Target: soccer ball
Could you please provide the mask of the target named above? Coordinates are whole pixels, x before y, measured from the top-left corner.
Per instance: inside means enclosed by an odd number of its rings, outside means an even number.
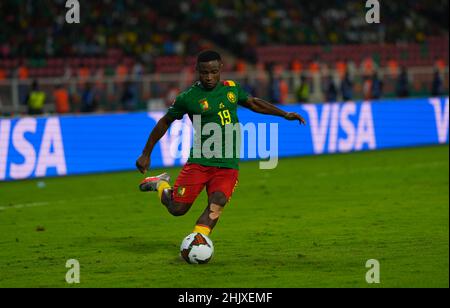
[[[180,249],[181,256],[184,260],[190,264],[204,264],[208,263],[211,259],[214,252],[214,248],[213,243],[210,238],[205,235],[198,233],[192,233],[185,238],[182,243]]]

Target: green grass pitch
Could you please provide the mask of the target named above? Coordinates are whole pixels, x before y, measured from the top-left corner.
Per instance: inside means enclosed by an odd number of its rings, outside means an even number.
[[[216,253],[210,264],[198,266],[188,265],[178,257],[180,242],[192,230],[196,220],[207,205],[204,193],[186,216],[178,218],[170,216],[154,194],[141,194],[136,187],[143,177],[136,172],[57,178],[0,184],[0,287],[183,287],[192,288],[215,287],[257,288],[298,287],[449,287],[449,147],[437,147],[395,150],[329,156],[283,159],[274,171],[259,170],[257,162],[241,163],[240,184],[211,237],[215,244]],[[77,259],[81,266],[81,284],[69,286],[65,281],[68,259]],[[380,261],[381,284],[369,285],[366,281],[366,262],[369,258]],[[180,169],[173,169],[169,172],[175,177]]]

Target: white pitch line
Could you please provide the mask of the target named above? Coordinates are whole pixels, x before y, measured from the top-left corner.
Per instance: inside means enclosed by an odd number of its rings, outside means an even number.
[[[9,209],[18,209],[25,208],[36,207],[49,205],[49,202],[40,202],[36,203],[20,204],[18,204],[14,205],[5,207],[4,206],[0,207],[0,211],[3,211]]]
[[[17,209],[28,208],[45,206],[55,204],[64,203],[68,201],[66,200],[57,200],[59,201],[47,202],[26,203],[24,204],[17,204],[9,206],[0,206],[0,211],[4,211],[10,209]],[[106,195],[89,198],[76,199],[74,200],[80,203],[83,202],[92,202],[104,200],[113,199],[127,196],[132,195],[130,192],[129,194],[111,195]]]

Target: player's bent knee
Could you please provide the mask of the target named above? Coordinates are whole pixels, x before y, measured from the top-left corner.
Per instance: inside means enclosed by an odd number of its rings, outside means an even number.
[[[176,217],[184,216],[189,210],[191,208],[192,204],[174,203],[172,208],[170,211],[171,214]]]
[[[161,198],[161,202],[166,206],[170,206],[173,202],[173,190],[171,189],[165,189],[162,194]]]
[[[228,199],[224,193],[222,192],[213,192],[209,197],[209,204],[215,204],[219,206],[223,207],[227,204],[228,200]]]

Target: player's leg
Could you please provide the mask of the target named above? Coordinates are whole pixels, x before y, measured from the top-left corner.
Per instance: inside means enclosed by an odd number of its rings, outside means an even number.
[[[212,231],[216,225],[228,201],[228,199],[223,192],[213,192],[208,198],[208,206],[197,221],[196,225],[193,232],[196,233],[200,233],[209,236]]]
[[[146,178],[140,184],[139,188],[143,192],[158,191],[158,198],[161,202],[173,216],[183,216],[188,212],[191,207],[193,202],[176,202],[174,199],[173,189],[170,183],[170,176],[166,173],[165,173],[158,176]]]
[[[140,186],[141,191],[158,191],[158,197],[161,202],[173,216],[184,216],[190,209],[195,200],[203,189],[208,179],[204,169],[202,166],[193,164],[186,164],[183,168],[175,183],[174,188],[169,184],[170,178],[166,173],[159,176],[145,179]]]
[[[176,217],[183,216],[189,211],[192,206],[193,202],[187,203],[177,202],[174,200],[174,196],[173,189],[169,187],[168,188],[164,188],[161,194],[161,198],[160,199],[162,204],[165,205],[170,214]]]
[[[215,173],[207,184],[208,198],[208,206],[198,220],[194,229],[194,232],[200,233],[209,236],[212,231],[213,230],[222,214],[225,207],[228,203],[237,185],[238,175],[238,171],[233,169],[223,169],[217,168]]]

